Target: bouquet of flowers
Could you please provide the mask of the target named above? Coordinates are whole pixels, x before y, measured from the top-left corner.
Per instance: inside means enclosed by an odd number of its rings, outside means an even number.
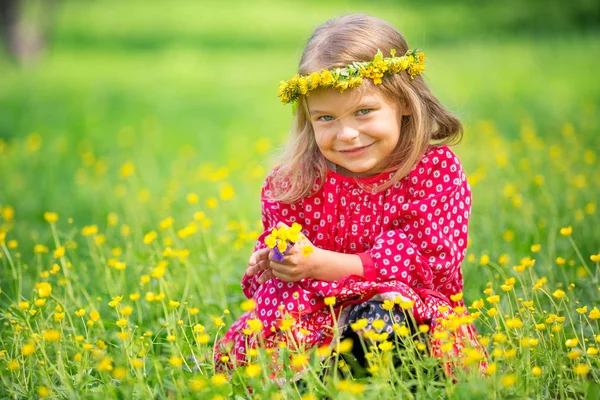
[[[274,260],[278,262],[282,262],[286,253],[293,247],[295,243],[304,238],[304,235],[301,233],[302,227],[299,223],[293,223],[291,227],[288,227],[282,224],[279,229],[275,228],[274,227],[270,234],[265,238],[265,244],[270,248],[274,250]]]

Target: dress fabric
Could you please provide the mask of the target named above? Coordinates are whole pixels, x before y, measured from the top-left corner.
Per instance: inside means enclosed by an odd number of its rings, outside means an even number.
[[[382,185],[394,174],[389,172],[366,178],[350,178],[328,170],[324,184],[316,193],[294,204],[288,204],[269,200],[272,188],[272,174],[267,177],[261,192],[263,232],[257,240],[255,251],[266,247],[264,239],[280,221],[290,226],[295,222],[303,226],[303,234],[317,247],[341,253],[358,254],[363,263],[364,274],[345,277],[338,281],[328,282],[307,278],[297,282],[285,282],[275,278],[258,285],[259,273],[251,277],[244,276],[241,285],[245,295],[255,300],[256,307],[242,315],[231,327],[217,344],[217,348],[237,364],[244,364],[246,350],[261,341],[263,346],[274,347],[279,341],[305,349],[330,344],[332,337],[332,326],[338,321],[324,301],[326,297],[335,296],[334,315],[353,304],[362,303],[372,298],[409,301],[414,303],[412,311],[416,323],[430,325],[430,334],[449,328],[442,320],[467,317],[463,300],[453,296],[463,291],[463,277],[460,265],[466,253],[469,215],[471,211],[471,191],[459,159],[447,146],[430,146],[412,171],[397,183],[382,191],[365,190],[365,185],[371,188]],[[452,351],[442,350],[441,343],[430,335],[432,355],[444,359],[447,373],[454,367],[447,355],[459,356],[463,347],[470,345],[485,353],[478,343],[473,324],[451,328]],[[262,338],[243,333],[249,319],[258,319],[263,325]],[[282,329],[281,321],[286,315],[294,317],[292,329]]]

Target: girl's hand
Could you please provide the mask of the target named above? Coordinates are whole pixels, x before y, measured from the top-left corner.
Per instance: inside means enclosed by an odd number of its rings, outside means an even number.
[[[248,262],[248,267],[246,271],[246,275],[250,277],[254,275],[260,271],[264,271],[258,279],[258,283],[261,284],[273,278],[273,274],[271,270],[269,256],[271,249],[267,248],[258,250],[251,255]]]
[[[274,251],[270,249],[265,250],[271,250],[268,255],[270,269],[264,272],[271,272],[272,276],[276,277],[283,281],[290,282],[296,282],[311,276],[315,265],[314,261],[317,255],[318,248],[314,247],[310,240],[301,234],[301,239],[296,242],[285,254],[284,258],[281,262],[275,261],[274,255]],[[277,229],[288,226],[280,222],[277,226]]]

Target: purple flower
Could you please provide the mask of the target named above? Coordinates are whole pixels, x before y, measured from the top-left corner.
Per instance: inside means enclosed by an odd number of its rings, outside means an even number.
[[[280,263],[282,262],[286,253],[293,247],[293,243],[287,243],[287,245],[286,249],[282,254],[280,251],[278,247],[279,246],[275,246],[273,249],[274,253],[273,259],[274,257],[274,261],[276,261]]]

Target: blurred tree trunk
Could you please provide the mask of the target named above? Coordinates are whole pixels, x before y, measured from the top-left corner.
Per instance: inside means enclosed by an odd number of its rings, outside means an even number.
[[[0,0],[0,35],[7,53],[15,61],[21,64],[28,64],[33,62],[40,57],[46,47],[53,23],[54,12],[58,0],[27,1],[23,0]]]

